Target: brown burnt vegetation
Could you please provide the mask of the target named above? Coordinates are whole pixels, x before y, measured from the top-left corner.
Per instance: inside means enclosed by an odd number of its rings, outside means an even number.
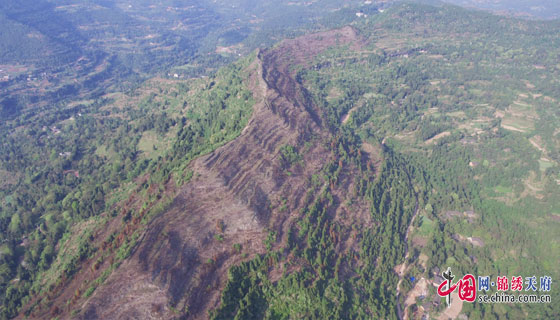
[[[288,231],[295,223],[301,209],[319,194],[320,189],[310,193],[312,176],[320,174],[326,163],[334,158],[331,145],[337,146],[337,140],[323,124],[321,112],[314,104],[308,92],[295,78],[294,65],[306,66],[318,54],[331,46],[342,45],[360,47],[361,41],[354,29],[347,27],[342,29],[310,35],[282,42],[278,47],[258,52],[257,58],[248,68],[249,76],[246,81],[256,101],[251,119],[239,137],[209,154],[195,160],[189,165],[195,174],[188,183],[178,189],[174,189],[174,181],[161,186],[150,186],[147,194],[163,192],[174,197],[169,207],[153,219],[142,229],[143,213],[123,220],[131,208],[138,206],[141,200],[132,197],[122,205],[121,214],[96,236],[97,253],[87,261],[83,262],[77,274],[71,279],[61,281],[59,286],[53,289],[47,303],[48,312],[33,314],[38,318],[49,318],[56,315],[61,318],[104,319],[172,319],[181,315],[194,319],[208,318],[208,310],[218,307],[221,291],[227,280],[227,271],[231,266],[266,252],[265,240],[270,231],[276,232],[277,236],[273,248],[284,247]],[[352,254],[359,240],[352,224],[357,223],[363,228],[372,224],[367,203],[355,202],[351,207],[345,203],[352,198],[357,170],[353,165],[340,162],[343,169],[338,182],[330,185],[336,205],[329,209],[335,223],[328,231],[337,246],[337,251]],[[87,298],[83,293],[91,282],[111,266],[117,249],[136,232],[142,233],[131,255]],[[288,144],[300,151],[301,159],[287,170],[280,158],[280,149]],[[378,154],[354,150],[371,170],[379,164]],[[269,277],[273,280],[281,275],[281,268],[272,261]],[[294,270],[299,268],[296,260],[289,267]],[[112,241],[105,240],[113,233]],[[98,259],[105,252],[106,259]],[[72,315],[72,310],[80,311]]]

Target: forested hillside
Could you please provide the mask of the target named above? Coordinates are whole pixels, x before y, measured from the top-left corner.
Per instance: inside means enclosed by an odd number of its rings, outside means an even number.
[[[173,1],[32,2],[1,3],[0,23],[14,31],[2,32],[1,69],[20,78],[3,82],[0,136],[0,314],[2,318],[118,318],[273,319],[413,318],[466,315],[470,318],[558,318],[559,304],[454,304],[451,312],[436,292],[441,270],[450,266],[455,274],[559,277],[560,139],[559,91],[560,25],[559,21],[528,21],[446,6],[402,4],[378,13],[376,5],[354,4],[335,10],[336,1],[276,5],[268,1],[198,2],[183,8]],[[25,47],[18,46],[14,36],[26,38]],[[343,25],[347,26],[317,33],[308,32]],[[43,60],[36,50],[44,50],[50,60]],[[552,301],[559,299],[553,283]]]
[[[510,19],[448,7],[439,8],[405,4],[373,19],[354,24],[369,45],[361,49],[349,46],[335,46],[316,57],[313,63],[298,70],[297,78],[312,92],[315,102],[323,111],[326,124],[333,132],[350,132],[358,137],[356,146],[384,141],[384,162],[375,181],[368,182],[366,174],[356,186],[357,199],[368,199],[376,226],[359,232],[362,247],[345,255],[337,251],[338,235],[321,226],[339,226],[330,219],[328,207],[337,203],[319,201],[302,213],[301,220],[285,248],[231,269],[220,307],[210,316],[221,319],[253,315],[266,318],[396,318],[399,308],[409,317],[436,316],[446,310],[432,285],[437,285],[438,271],[449,266],[460,274],[553,274],[555,278],[560,271],[555,263],[560,256],[558,244],[558,220],[560,185],[558,130],[559,123],[557,82],[559,49],[558,22],[532,22]],[[452,309],[447,315],[456,318],[461,312],[471,318],[553,318],[560,313],[555,305],[487,305],[475,303]],[[276,282],[265,275],[277,265],[283,266],[283,277]],[[414,206],[415,196],[418,213],[405,239]],[[304,266],[293,271],[294,257],[302,258]],[[410,253],[405,261],[403,245],[408,245]],[[346,140],[344,145],[353,146],[352,140]],[[400,293],[395,301],[396,286]],[[416,283],[411,279],[427,279]]]

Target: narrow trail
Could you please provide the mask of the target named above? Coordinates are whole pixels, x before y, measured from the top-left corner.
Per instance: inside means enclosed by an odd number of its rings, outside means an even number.
[[[409,184],[415,195],[415,200],[416,198],[414,213],[408,227],[407,232],[405,236],[405,255],[403,263],[400,265],[400,269],[398,270],[399,282],[398,280],[396,291],[397,291],[396,298],[397,314],[399,319],[407,319],[408,317],[406,310],[403,311],[399,303],[400,291],[400,286],[404,278],[404,274],[407,268],[407,261],[409,257],[410,253],[408,246],[408,239],[414,228],[413,227],[414,222],[419,212],[419,206],[418,193],[414,191],[412,183],[412,179],[410,178],[410,174],[406,171],[409,182]]]

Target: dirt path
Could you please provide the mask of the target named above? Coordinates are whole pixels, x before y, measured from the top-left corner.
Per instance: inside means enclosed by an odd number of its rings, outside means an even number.
[[[404,314],[399,303],[400,291],[400,286],[403,280],[403,277],[407,267],[407,261],[409,257],[410,253],[408,246],[408,239],[414,228],[413,224],[419,212],[419,207],[418,194],[414,191],[416,200],[414,212],[413,216],[408,227],[407,232],[405,238],[405,254],[404,261],[401,265],[396,267],[399,269],[397,273],[399,277],[399,282],[398,280],[396,291],[397,291],[396,298],[397,312],[399,319],[407,319],[406,304],[405,305],[405,310]],[[414,190],[410,176],[407,171],[407,174],[410,187]]]
[[[408,320],[409,316],[408,307],[411,305],[415,304],[418,297],[425,296],[428,294],[428,285],[429,283],[423,276],[416,284],[412,290],[410,291],[405,300],[404,305],[404,313],[403,318]]]
[[[444,131],[425,141],[426,146],[427,145],[435,143],[435,141],[436,141],[444,137],[452,135],[450,131]]]
[[[515,127],[503,124],[501,126],[506,129],[513,131],[521,132],[523,133],[527,131],[516,128]]]
[[[531,138],[530,140],[529,138],[529,142],[536,148],[544,154],[546,155],[546,150],[537,143],[538,142],[533,139],[535,138]]]
[[[357,106],[352,107],[345,115],[344,114],[341,120],[342,123],[345,124],[347,123],[350,118],[350,117],[353,111],[354,112],[357,108]]]

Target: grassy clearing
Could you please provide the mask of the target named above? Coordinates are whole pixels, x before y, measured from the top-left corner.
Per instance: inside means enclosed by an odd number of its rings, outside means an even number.
[[[538,116],[534,107],[530,105],[520,101],[515,101],[506,111],[502,121],[502,127],[509,130],[521,132],[526,132],[534,130],[534,121],[538,120]]]
[[[113,150],[109,150],[105,144],[101,145],[96,148],[95,155],[111,160],[117,155]]]
[[[537,174],[533,171],[532,170],[528,178],[524,180],[524,184],[525,188],[524,192],[521,195],[521,197],[530,196],[534,197],[538,199],[542,199],[544,197],[539,193],[542,192],[545,186],[543,181],[538,179]]]
[[[527,119],[513,117],[509,116],[505,116],[502,122],[502,127],[509,130],[513,131],[522,132],[524,133],[530,131],[534,129],[534,125],[533,122]]]
[[[464,111],[457,111],[453,112],[447,113],[447,115],[455,118],[461,118],[461,119],[466,117],[466,115]]]
[[[329,91],[329,93],[327,97],[327,101],[332,101],[335,99],[339,98],[343,93],[338,87],[332,87]]]
[[[539,164],[539,166],[540,170],[544,172],[545,170],[549,168],[554,167],[554,163],[550,161],[547,159],[542,158],[538,160]]]
[[[144,132],[141,139],[138,143],[138,150],[142,152],[144,157],[148,159],[156,159],[160,156],[163,156],[167,150],[171,148],[173,142],[173,138],[176,134],[175,130],[171,130],[164,136],[158,135],[154,130],[150,130]]]
[[[420,218],[421,223],[419,228],[418,229],[418,235],[424,236],[428,236],[432,234],[433,232],[434,226],[434,222],[427,217],[423,215]]]
[[[509,187],[503,186],[497,186],[493,188],[496,193],[505,194],[513,193],[513,188],[508,186]]]

